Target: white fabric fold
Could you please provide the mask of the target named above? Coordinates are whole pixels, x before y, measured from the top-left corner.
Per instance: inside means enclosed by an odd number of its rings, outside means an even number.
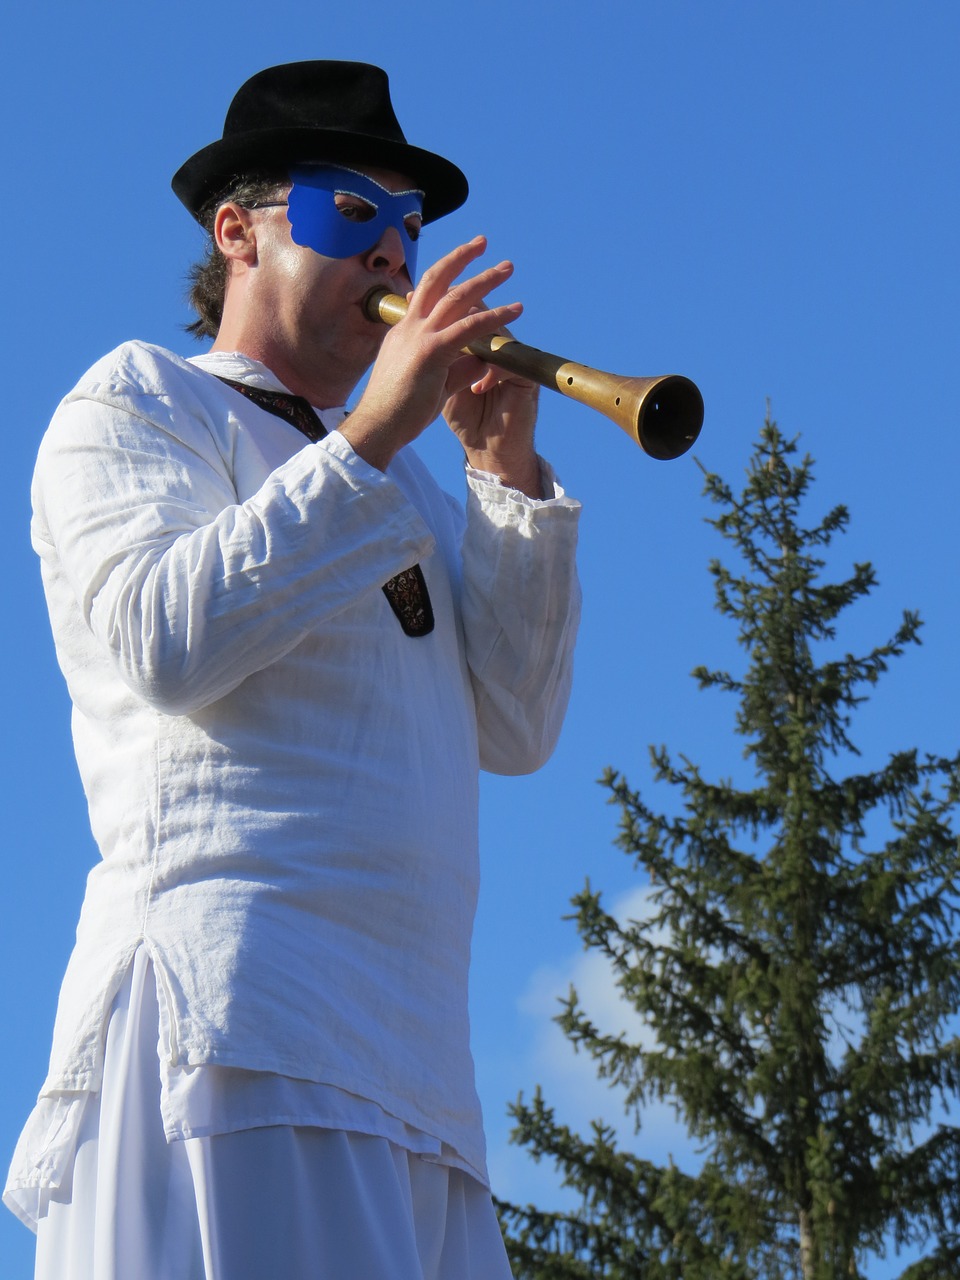
[[[68,1177],[60,1187],[44,1191],[39,1219],[35,1280],[256,1280],[266,1276],[310,1276],[322,1280],[495,1280],[509,1280],[509,1270],[489,1195],[479,1183],[456,1169],[431,1164],[397,1144],[373,1135],[276,1125],[168,1143],[161,1120],[165,1090],[158,1055],[158,1008],[151,962],[141,948],[112,1006],[106,1033],[103,1091],[84,1106]]]

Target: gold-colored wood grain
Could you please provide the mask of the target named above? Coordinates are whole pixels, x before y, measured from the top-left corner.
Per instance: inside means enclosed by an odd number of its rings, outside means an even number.
[[[681,375],[634,377],[604,372],[534,348],[504,334],[470,343],[465,349],[485,362],[528,379],[598,411],[622,428],[650,457],[663,460],[675,459],[689,450],[701,431],[704,412],[703,399],[695,383]],[[368,294],[365,304],[368,317],[393,326],[406,315],[407,300],[382,288]]]

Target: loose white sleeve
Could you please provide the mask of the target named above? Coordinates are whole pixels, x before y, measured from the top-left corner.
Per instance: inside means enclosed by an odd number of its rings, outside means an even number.
[[[291,650],[310,630],[432,552],[434,537],[408,500],[391,480],[362,461],[338,432],[303,448],[270,472],[258,489],[243,501],[238,494],[228,444],[200,399],[192,398],[190,378],[213,380],[191,369],[176,397],[131,385],[113,368],[106,380],[85,383],[60,406],[42,444],[34,480],[33,542],[46,567],[54,562],[71,586],[87,626],[110,654],[127,686],[165,714],[185,714],[211,703]]]
[[[550,757],[558,739],[572,684],[574,646],[579,621],[581,597],[575,562],[580,504],[567,496],[544,463],[545,488],[554,496],[539,502],[500,484],[494,477],[468,470],[467,524],[463,542],[463,619],[468,660],[475,691],[482,767],[493,773],[520,774],[535,771]]]

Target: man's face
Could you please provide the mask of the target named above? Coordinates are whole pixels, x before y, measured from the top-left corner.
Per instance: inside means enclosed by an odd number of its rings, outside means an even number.
[[[308,235],[297,212],[296,183],[291,193],[293,207],[264,207],[256,211],[258,297],[263,323],[271,327],[271,344],[281,346],[289,358],[326,372],[337,368],[356,383],[375,358],[387,329],[367,317],[362,303],[372,288],[383,287],[404,295],[413,287],[407,260],[412,232],[419,232],[419,214],[407,198],[389,210],[391,217],[371,216],[369,195],[380,189],[382,206],[389,204],[382,196],[412,191],[413,182],[401,173],[365,166],[352,166],[354,172],[376,184],[366,196],[345,191],[321,191],[321,198],[333,207],[333,216],[342,220],[349,236],[375,220],[377,236],[371,244],[369,230],[363,236],[369,247],[342,257],[322,253],[302,242]],[[396,212],[403,213],[403,225],[397,226]],[[356,182],[335,185],[359,186]]]

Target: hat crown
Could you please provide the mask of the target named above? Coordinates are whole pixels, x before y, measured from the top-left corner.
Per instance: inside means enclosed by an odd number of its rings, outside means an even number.
[[[364,63],[337,61],[306,61],[265,69],[249,79],[237,92],[226,114],[223,137],[276,128],[299,128],[354,132],[401,143],[406,141],[390,101],[388,76],[381,68]]]
[[[222,137],[190,157],[171,179],[174,193],[197,219],[239,177],[280,175],[303,163],[337,163],[372,166],[401,173],[425,193],[423,211],[425,224],[460,207],[469,192],[465,176],[453,163],[433,153],[407,143],[391,103],[388,78],[382,68],[359,62],[314,60],[279,65],[258,72],[240,87],[227,111]]]

